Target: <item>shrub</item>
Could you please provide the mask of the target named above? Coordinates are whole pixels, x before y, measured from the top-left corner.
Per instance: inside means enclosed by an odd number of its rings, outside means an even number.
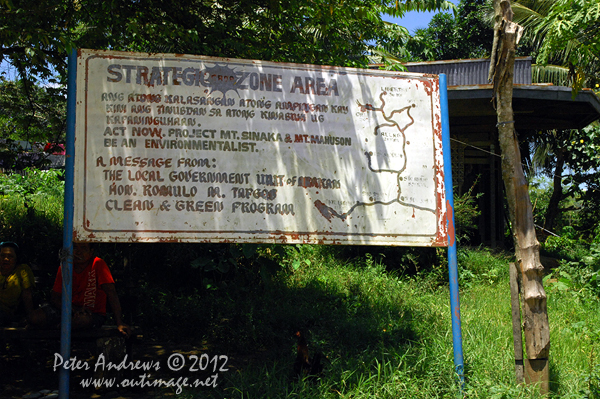
[[[43,171],[35,169],[26,169],[24,173],[0,174],[0,237],[2,241],[11,240],[17,242],[21,248],[22,261],[29,263],[51,273],[55,273],[58,262],[57,254],[62,244],[62,233],[64,190],[63,172],[58,170]]]
[[[454,197],[454,215],[456,227],[456,236],[459,241],[463,241],[468,240],[469,233],[477,229],[476,219],[480,216],[481,212],[478,208],[477,201],[484,193],[472,194],[478,182],[479,176],[469,190],[461,195],[455,194]]]
[[[596,299],[600,297],[600,242],[595,241],[587,248],[579,242],[572,242],[573,248],[568,248],[564,242],[571,243],[565,239],[561,239],[556,238],[550,242],[559,242],[564,245],[558,246],[559,253],[569,255],[563,257],[559,267],[552,271],[549,275],[545,277],[545,282],[550,290],[568,291],[583,298],[588,298]]]
[[[500,254],[494,254],[488,249],[483,247],[476,249],[460,248],[457,255],[459,274],[459,283],[461,287],[470,287],[477,283],[493,284],[508,276],[507,257]]]
[[[549,236],[541,246],[541,251],[551,256],[560,259],[571,261],[579,261],[588,254],[588,250],[584,244],[579,240],[571,238],[567,235],[559,236]]]

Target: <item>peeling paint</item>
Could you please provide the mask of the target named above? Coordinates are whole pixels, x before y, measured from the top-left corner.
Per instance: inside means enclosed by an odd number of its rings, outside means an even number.
[[[453,209],[450,203],[450,200],[447,200],[447,212],[448,230],[447,234],[449,238],[449,242],[448,245],[450,246],[454,246],[455,244],[455,233],[454,220]]]

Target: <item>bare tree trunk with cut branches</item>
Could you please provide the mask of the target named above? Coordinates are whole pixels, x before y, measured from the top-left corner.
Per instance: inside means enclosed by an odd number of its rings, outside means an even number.
[[[527,358],[525,365],[525,379],[527,383],[539,383],[542,392],[547,393],[549,389],[548,358],[550,345],[546,295],[542,284],[543,272],[539,254],[539,243],[536,237],[532,208],[527,184],[521,163],[521,157],[518,140],[514,126],[514,117],[512,104],[515,49],[522,32],[521,26],[512,22],[513,14],[509,0],[494,0],[495,17],[493,50],[489,78],[493,83],[498,125],[499,141],[502,153],[502,173],[506,191],[517,262],[522,278],[523,326]]]
[[[565,148],[559,147],[554,151],[556,156],[556,164],[554,169],[553,182],[553,189],[545,215],[544,228],[549,231],[553,231],[554,222],[560,214],[560,203],[564,197],[563,193],[562,176],[565,163]]]

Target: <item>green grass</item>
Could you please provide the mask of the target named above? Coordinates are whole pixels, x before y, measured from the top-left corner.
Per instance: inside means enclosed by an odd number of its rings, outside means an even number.
[[[217,389],[196,388],[185,391],[183,397],[238,398],[457,398],[459,393],[454,373],[452,339],[448,288],[424,277],[401,278],[367,257],[360,261],[341,261],[309,248],[298,254],[301,263],[282,271],[266,286],[249,297],[244,329],[253,328],[247,349],[249,361],[221,375]],[[461,291],[462,330],[466,380],[464,394],[468,398],[541,398],[534,387],[518,387],[515,383],[508,270],[508,259],[483,250],[473,250],[461,253],[461,270],[468,271],[467,287]],[[597,298],[583,298],[570,291],[547,292],[551,335],[551,398],[594,398],[593,387],[600,370],[598,356],[600,349],[600,307]],[[310,351],[322,351],[328,358],[322,379],[316,384],[303,381],[296,382],[291,378],[295,347],[292,331],[299,328],[308,332]],[[235,340],[236,327],[228,329],[230,340]],[[262,357],[250,356],[253,349],[260,348]]]
[[[230,355],[232,370],[220,375],[217,389],[187,389],[182,398],[457,398],[459,391],[454,372],[449,296],[444,267],[439,265],[440,252],[369,247],[270,246],[213,245],[207,248],[198,246],[121,247],[106,245],[104,256],[115,266],[123,263],[118,254],[128,254],[142,283],[136,287],[140,306],[139,322],[148,336],[205,346],[210,354]],[[543,246],[547,252],[570,259],[546,281],[551,340],[550,357],[551,394],[552,398],[600,398],[600,312],[598,268],[600,255],[597,242],[589,248],[580,241],[555,239]],[[514,365],[508,275],[508,256],[481,249],[459,249],[459,273],[465,376],[465,398],[538,398],[535,387],[517,387],[514,382]],[[22,259],[54,274],[57,256],[53,253],[62,243],[62,181],[58,172],[30,172],[25,175],[0,175],[0,237],[17,241],[25,249]],[[307,333],[311,352],[319,351],[327,356],[324,373],[318,385],[291,379],[296,344],[292,333],[300,329]]]

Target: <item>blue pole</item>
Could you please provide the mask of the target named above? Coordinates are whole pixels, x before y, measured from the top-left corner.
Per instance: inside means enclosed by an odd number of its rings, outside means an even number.
[[[76,103],[76,82],[77,50],[73,48],[68,57],[67,118],[65,174],[65,191],[64,206],[63,237],[62,276],[61,335],[60,353],[65,361],[70,358],[71,336],[72,292],[73,246],[72,238],[73,230],[73,216],[74,194],[73,190],[74,174]],[[59,377],[59,399],[65,399],[69,398],[69,370],[61,367]]]
[[[448,233],[448,259],[449,279],[451,314],[455,371],[459,381],[461,392],[464,388],[464,360],[463,356],[460,312],[457,261],[457,246],[455,232],[452,169],[449,116],[448,107],[447,80],[445,74],[439,74],[440,99],[442,122],[442,142],[443,148],[446,201],[448,215],[447,219]]]

